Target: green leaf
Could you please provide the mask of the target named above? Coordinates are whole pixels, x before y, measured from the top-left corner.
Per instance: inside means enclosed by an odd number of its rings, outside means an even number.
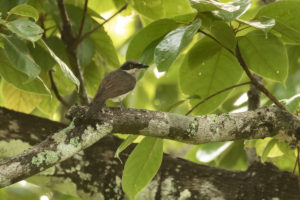
[[[33,45],[29,43],[28,45],[27,45],[30,52],[30,54],[33,58],[36,63],[41,67],[41,71],[43,72],[47,72],[51,69],[52,69],[56,62],[55,61],[49,54],[45,49],[38,44]]]
[[[2,93],[5,107],[9,109],[12,109],[21,112],[27,113],[31,113],[34,109],[35,107],[39,105],[42,99],[42,96],[38,94],[23,91],[15,87],[11,84],[7,82],[4,82],[2,89]]]
[[[138,139],[138,135],[129,135],[120,145],[116,151],[114,157],[119,159],[122,162],[119,156],[120,153],[125,150],[128,146],[134,142],[137,137]]]
[[[42,94],[50,94],[49,90],[43,81],[39,78],[37,78],[32,81],[28,83],[24,83],[28,80],[28,77],[23,73],[17,70],[12,66],[7,57],[6,54],[2,48],[0,48],[0,75],[7,81],[12,84],[16,87],[26,91]]]
[[[179,82],[182,90],[185,94],[189,95],[193,95],[197,94],[203,98],[205,98],[221,90],[231,86],[237,84],[240,79],[242,75],[242,69],[234,56],[210,38],[204,38],[197,42],[194,46],[188,53],[185,58],[180,68],[179,75]],[[224,101],[230,92],[225,92],[219,95],[218,95],[206,102],[196,109],[196,113],[201,114],[206,114],[215,110]],[[199,103],[195,100],[191,100],[192,104]]]
[[[262,162],[265,162],[267,159],[270,152],[276,144],[277,143],[277,139],[271,139],[267,144],[264,149],[262,155],[261,160],[262,158]]]
[[[193,9],[190,5],[188,0],[155,0],[154,2],[150,2],[138,0],[129,0],[130,5],[137,11],[141,14],[151,19],[171,18],[179,15],[183,15],[187,14],[194,13]]]
[[[196,153],[196,157],[199,161],[207,163],[212,161],[220,155],[228,148],[232,145],[233,142],[231,141],[227,142],[215,142],[206,144],[202,144],[198,146],[198,149]]]
[[[78,59],[79,59],[81,67],[84,67],[91,63],[92,59],[94,55],[94,44],[92,40],[88,38],[87,38],[81,42],[78,47],[77,50]]]
[[[32,18],[36,21],[38,20],[39,16],[39,14],[37,10],[33,7],[29,5],[25,4],[21,4],[13,8],[9,11],[9,14],[14,14],[27,17],[31,17]]]
[[[227,48],[233,51],[235,50],[237,42],[236,39],[235,35],[232,29],[232,28],[229,27],[227,23],[217,20],[219,21],[213,21],[208,28],[208,29],[217,40],[223,45]]]
[[[75,84],[79,87],[79,83],[80,84],[77,78],[76,77],[66,64],[57,56],[56,55],[48,46],[43,40],[42,40],[38,43],[49,51],[49,53],[52,57],[58,64],[66,77],[69,79]]]
[[[258,21],[247,21],[239,19],[237,21],[255,28],[263,30],[263,31],[267,32],[274,27],[275,23],[275,20],[273,19],[265,18],[265,19]]]
[[[278,1],[267,5],[260,9],[256,16],[256,18],[262,17],[263,16],[275,19],[276,23],[274,29],[280,33],[284,36],[299,43],[300,43],[300,25],[299,21],[300,17],[300,1]]]
[[[145,137],[137,146],[130,155],[126,162],[123,173],[122,182],[122,187],[124,191],[130,198],[130,199],[134,199],[137,193],[140,191],[150,182],[157,172],[160,166],[162,161],[163,151],[163,142],[161,139],[149,137]]]
[[[183,26],[176,29],[168,33],[164,38],[157,46],[154,53],[154,59],[158,69],[158,71],[167,71],[180,52],[184,50],[189,44],[192,40],[195,34],[200,27],[201,25],[201,21],[200,19],[196,19],[191,25],[187,26]]]
[[[297,94],[295,95],[290,98],[286,100],[282,100],[285,102],[287,110],[293,113],[294,112],[298,109],[300,110],[300,94]]]
[[[129,60],[138,60],[142,55],[142,54],[149,45],[166,34],[170,31],[178,27],[180,25],[173,20],[169,19],[161,19],[150,24],[137,33],[133,38],[129,44],[128,47],[126,55],[126,59]]]
[[[4,44],[5,51],[12,64],[13,67],[19,71],[22,72],[28,76],[28,78],[27,82],[29,82],[34,79],[39,75],[41,69],[40,68],[33,60],[30,56],[29,53],[28,49],[24,41],[21,40],[16,37],[15,36],[11,37],[2,36],[2,40]]]
[[[34,42],[38,40],[42,37],[43,31],[43,29],[38,25],[31,21],[27,18],[22,18],[12,21],[8,22],[6,25],[9,30],[14,33],[21,38]]]
[[[286,80],[288,73],[288,59],[286,49],[282,42],[274,35],[270,33],[265,33],[259,30],[256,30],[238,38],[238,44],[243,58],[248,67],[256,73],[262,76],[278,81],[282,82]]]
[[[90,37],[93,41],[96,54],[98,53],[104,58],[105,62],[107,62],[114,67],[119,67],[120,65],[117,53],[112,41],[110,37],[106,32],[103,27],[92,34],[91,35]]]
[[[192,6],[198,10],[200,12],[212,11],[213,14],[217,16],[226,21],[230,21],[234,20],[245,13],[251,6],[251,0],[234,0],[227,3],[222,3],[218,1],[212,0],[192,0]]]
[[[83,74],[87,91],[89,95],[94,96],[96,93],[99,86],[104,75],[103,69],[103,65],[97,65],[93,60],[89,65],[84,68],[84,72]]]

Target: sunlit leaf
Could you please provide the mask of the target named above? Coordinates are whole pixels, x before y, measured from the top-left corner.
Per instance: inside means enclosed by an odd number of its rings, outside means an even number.
[[[152,43],[166,34],[170,31],[178,27],[180,25],[173,20],[169,19],[161,19],[150,24],[137,33],[133,38],[129,44],[128,47],[126,54],[126,59],[129,60],[138,60],[148,46]]]
[[[5,107],[11,109],[21,112],[27,113],[31,113],[32,112],[34,108],[38,106],[42,99],[41,95],[23,91],[15,87],[11,84],[7,82],[4,82],[2,89],[2,93]]]
[[[38,25],[33,22],[27,18],[21,18],[13,21],[8,22],[6,25],[9,30],[14,33],[21,38],[34,42],[38,40],[42,37],[43,29]]]
[[[292,40],[297,42],[299,45],[300,41],[300,14],[299,9],[300,11],[300,1],[276,1],[276,2],[268,4],[260,9],[256,16],[256,18],[263,17],[267,17],[275,19],[276,23],[274,27],[274,30],[278,31],[280,33],[284,36]]]
[[[167,71],[180,52],[184,50],[189,44],[192,40],[195,34],[201,25],[201,21],[200,19],[196,19],[191,25],[187,26],[182,26],[168,33],[164,38],[157,46],[154,53],[154,59],[158,69],[158,71]]]
[[[247,21],[239,19],[238,21],[244,24],[246,24],[252,27],[263,30],[263,31],[267,32],[274,27],[275,23],[275,20],[273,19],[268,19],[268,18],[263,20],[257,21]]]
[[[282,82],[286,80],[288,73],[288,59],[286,49],[283,44],[275,35],[258,30],[257,31],[253,31],[245,35],[238,38],[238,44],[241,51],[242,56],[246,63],[249,68],[258,74],[265,77],[278,81]]]
[[[105,62],[107,62],[114,67],[119,67],[120,65],[117,53],[112,41],[110,37],[103,28],[100,28],[100,29],[93,33],[90,37],[91,38],[94,45],[95,52],[100,55],[104,58]]]
[[[132,7],[141,14],[151,19],[171,18],[180,15],[194,13],[194,11],[187,0],[162,0],[148,1],[134,0],[130,0],[129,2]]]
[[[2,48],[0,48],[0,74],[5,80],[14,85],[14,86],[23,90],[41,94],[50,94],[49,90],[43,81],[39,78],[37,78],[30,82],[26,83],[24,83],[28,80],[28,76],[21,72],[15,69],[11,64],[6,54]]]
[[[4,44],[5,51],[13,67],[19,71],[22,72],[28,76],[28,80],[27,81],[29,82],[34,79],[39,75],[41,69],[40,68],[34,61],[30,56],[28,49],[25,42],[14,36],[12,37],[6,36],[8,37],[4,36],[3,35],[2,40]]]
[[[251,6],[251,0],[234,0],[227,3],[222,3],[218,1],[212,0],[191,0],[192,4],[192,6],[196,8],[199,12],[210,11],[212,11],[212,13],[226,21],[231,21],[237,18],[245,13]]]
[[[56,55],[48,46],[42,39],[41,42],[39,44],[45,48],[49,51],[49,53],[58,64],[66,77],[69,79],[75,84],[79,87],[79,82],[75,75],[73,73],[65,63],[57,56]]]
[[[161,139],[149,137],[145,137],[137,146],[130,155],[126,162],[123,173],[122,182],[122,187],[125,193],[132,199],[134,199],[137,193],[140,191],[150,182],[157,172],[159,168],[162,161],[163,149],[163,142]]]
[[[14,14],[27,17],[31,17],[32,18],[36,21],[38,20],[39,16],[39,14],[37,10],[33,7],[29,5],[25,4],[21,4],[13,8],[9,11],[9,14]]]
[[[193,95],[197,94],[203,98],[205,98],[221,90],[233,85],[237,84],[241,77],[242,73],[242,69],[237,60],[234,56],[225,49],[211,39],[205,38],[195,44],[193,48],[189,51],[185,58],[185,59],[180,68],[179,81],[181,88],[184,93],[189,95]],[[206,114],[215,110],[226,98],[226,96],[231,92],[225,92],[218,95],[207,101],[196,109],[196,113]],[[196,104],[200,100],[191,100],[192,104]]]

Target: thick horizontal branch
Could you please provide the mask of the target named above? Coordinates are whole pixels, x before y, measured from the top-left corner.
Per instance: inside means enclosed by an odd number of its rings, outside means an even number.
[[[190,117],[178,114],[144,110],[128,109],[110,108],[102,109],[101,118],[104,122],[111,123],[113,127],[113,133],[133,134],[157,137],[174,140],[186,143],[199,144],[211,142],[228,141],[242,139],[254,139],[270,137],[277,135],[290,144],[296,144],[300,137],[300,118],[280,109],[275,106],[271,106],[258,109],[254,111],[248,111],[239,113],[225,114],[213,114],[202,116],[198,116]]]
[[[48,136],[46,140],[21,154],[0,162],[0,186],[3,187],[35,174],[64,160],[95,143],[104,136],[111,133],[127,133],[171,139],[187,143],[198,144],[219,141],[225,141],[243,139],[262,138],[270,136],[280,135],[283,139],[291,144],[297,143],[300,133],[300,122],[299,118],[274,106],[262,108],[255,111],[250,111],[241,113],[229,114],[211,115],[195,117],[189,117],[181,115],[154,111],[131,109],[109,108],[104,108],[99,115],[99,119],[92,119],[97,123],[92,126],[86,120],[82,120],[88,107],[82,107],[76,106],[71,109],[70,114],[77,116],[76,120],[76,126],[72,123],[67,127]]]

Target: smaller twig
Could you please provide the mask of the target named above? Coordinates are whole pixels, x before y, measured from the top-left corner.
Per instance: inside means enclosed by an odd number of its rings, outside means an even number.
[[[76,46],[86,38],[96,31],[100,28],[106,23],[116,16],[117,15],[127,8],[128,4],[125,4],[124,6],[110,17],[100,24],[90,31],[86,33],[79,39],[78,40],[76,44]]]
[[[257,81],[248,68],[243,58],[242,57],[240,50],[237,44],[236,49],[236,57],[238,60],[240,64],[243,68],[247,75],[251,81],[251,82],[256,88],[262,92],[274,103],[281,109],[287,111],[285,107],[267,90],[264,86]]]
[[[62,97],[59,93],[58,88],[57,88],[53,78],[52,73],[55,70],[50,69],[52,70],[48,70],[50,71],[48,72],[51,84],[51,87],[56,97],[61,103],[61,104],[67,108],[70,108],[70,106]]]
[[[252,83],[250,81],[248,82],[242,83],[235,85],[229,87],[221,90],[207,97],[195,105],[192,109],[188,111],[185,115],[188,115],[195,109],[200,105],[204,103],[211,98],[220,94],[231,89],[242,86]]]
[[[82,33],[84,25],[86,13],[87,11],[88,0],[85,0],[85,2],[83,10],[81,22],[79,30],[77,37],[77,40],[80,40]]]

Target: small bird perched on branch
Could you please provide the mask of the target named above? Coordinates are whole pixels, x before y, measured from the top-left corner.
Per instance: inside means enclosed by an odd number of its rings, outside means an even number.
[[[101,109],[101,108],[105,106],[105,101],[108,99],[119,97],[129,92],[134,89],[136,82],[136,78],[133,74],[135,70],[144,68],[148,68],[148,66],[137,62],[135,61],[127,61],[119,68],[118,69],[111,72],[105,76],[100,85],[96,94],[89,107],[87,114],[89,117],[97,115],[97,114]]]

